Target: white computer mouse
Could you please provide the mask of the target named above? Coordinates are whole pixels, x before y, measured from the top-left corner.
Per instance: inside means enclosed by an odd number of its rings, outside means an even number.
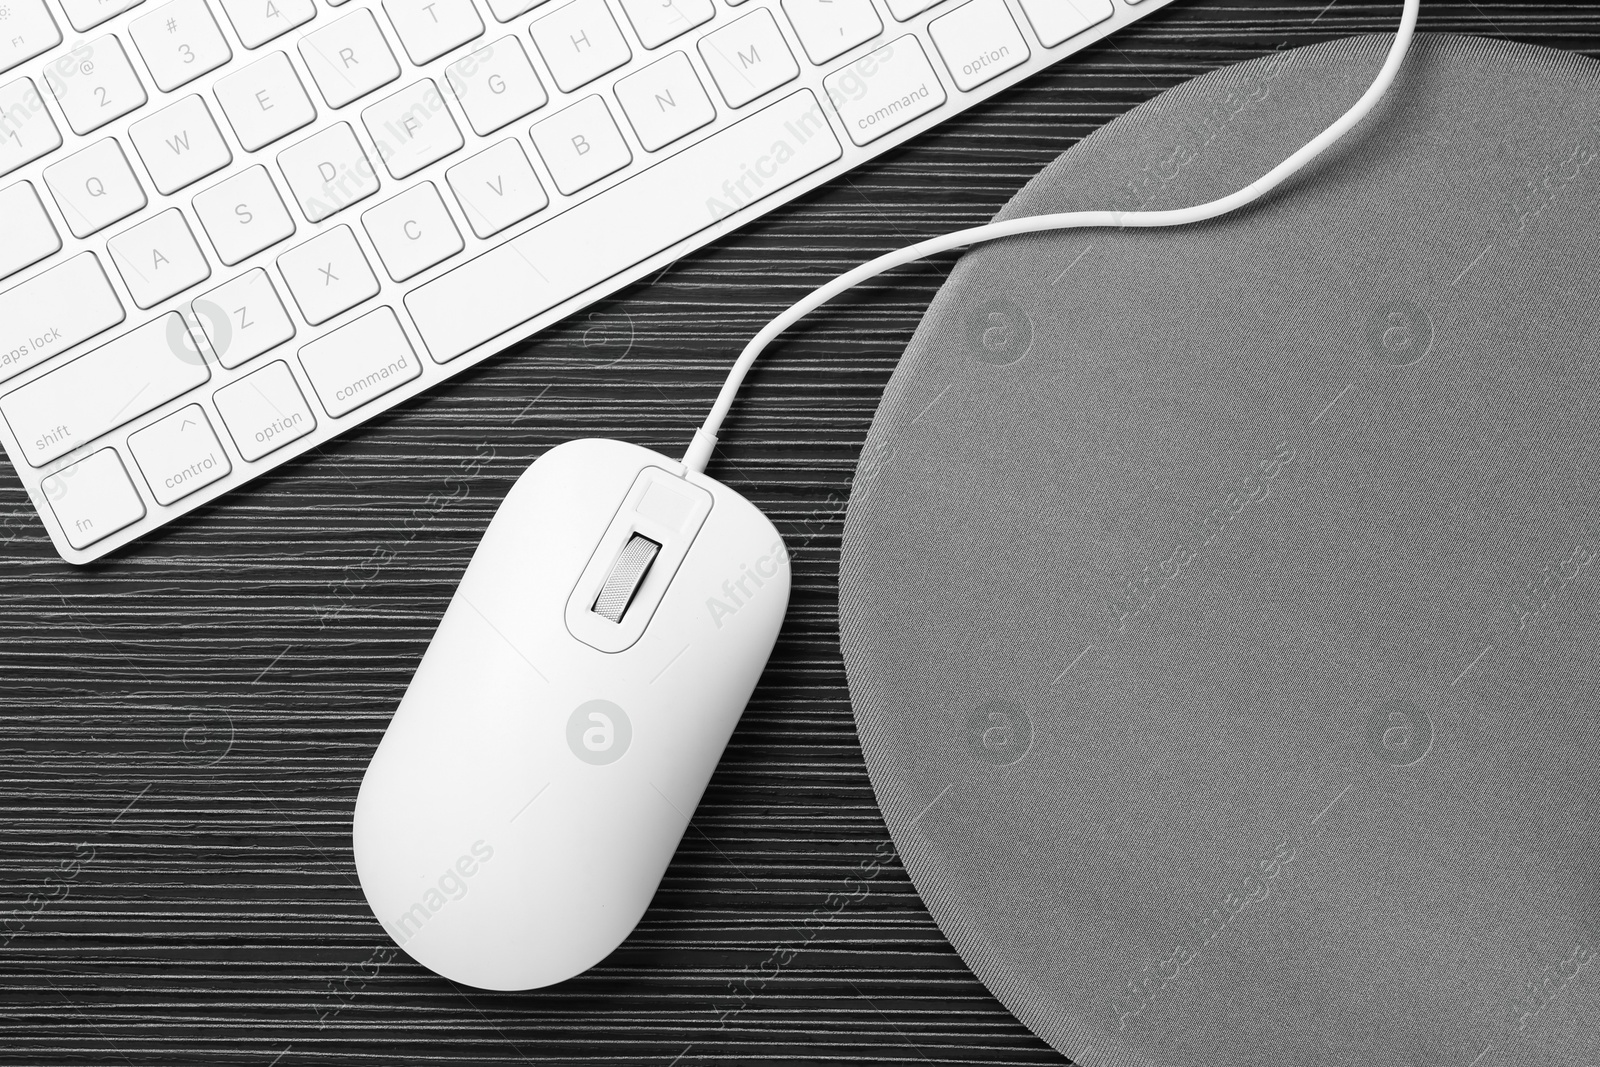
[[[582,440],[551,449],[516,481],[484,536],[364,777],[353,816],[354,859],[368,904],[391,937],[415,960],[448,979],[484,989],[524,990],[559,982],[594,966],[620,944],[644,914],[774,646],[787,606],[791,579],[786,546],[768,519],[737,492],[654,451],[612,440]]]

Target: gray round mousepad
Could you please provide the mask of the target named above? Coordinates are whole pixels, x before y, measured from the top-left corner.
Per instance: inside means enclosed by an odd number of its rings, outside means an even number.
[[[859,465],[840,566],[842,646],[867,766],[898,852],[937,923],[981,981],[1032,1030],[1080,1064],[1177,1067],[1325,1065],[1594,1067],[1600,1060],[1600,531],[1595,492],[1600,419],[1600,64],[1571,54],[1477,39],[1420,37],[1392,96],[1340,146],[1264,204],[1187,230],[1061,233],[1013,240],[966,254],[930,308],[885,394]],[[1246,184],[1334,120],[1369,84],[1391,39],[1363,37],[1279,54],[1197,79],[1113,122],[1050,164],[999,216],[1094,208],[1165,208],[1205,201]]]

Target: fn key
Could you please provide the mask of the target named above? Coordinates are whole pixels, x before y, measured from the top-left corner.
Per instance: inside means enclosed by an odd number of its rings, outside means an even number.
[[[82,549],[141,519],[145,513],[143,502],[128,476],[116,451],[108,446],[44,479],[40,488],[73,548]]]

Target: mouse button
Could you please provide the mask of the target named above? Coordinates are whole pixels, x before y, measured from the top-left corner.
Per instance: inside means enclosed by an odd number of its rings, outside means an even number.
[[[646,466],[638,473],[570,594],[565,609],[566,628],[573,638],[603,653],[618,653],[631,647],[639,640],[712,510],[715,501],[711,491],[656,466]]]
[[[678,479],[653,478],[648,479],[635,509],[638,515],[657,523],[675,532],[681,531],[692,517],[695,509],[695,499],[691,494],[691,488],[685,484],[682,488],[672,483]]]

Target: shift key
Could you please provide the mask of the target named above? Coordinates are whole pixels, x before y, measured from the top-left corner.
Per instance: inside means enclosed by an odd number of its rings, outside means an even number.
[[[0,294],[0,381],[4,381],[123,321],[125,314],[94,253],[83,253]]]
[[[210,370],[195,353],[203,351],[187,337],[182,317],[170,312],[22,386],[0,400],[0,410],[20,444],[22,454],[32,466],[40,466],[210,380]]]

